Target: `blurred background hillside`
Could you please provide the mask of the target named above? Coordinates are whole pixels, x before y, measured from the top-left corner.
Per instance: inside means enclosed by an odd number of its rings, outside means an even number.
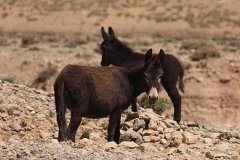
[[[239,80],[240,62],[240,0],[211,0],[207,1],[197,0],[119,0],[56,0],[52,1],[44,0],[0,0],[0,78],[14,83],[20,83],[28,86],[53,92],[53,83],[56,77],[63,67],[68,64],[75,64],[91,66],[100,66],[101,56],[99,48],[102,41],[100,29],[103,25],[106,31],[109,26],[114,29],[116,36],[135,51],[144,53],[147,49],[152,48],[156,54],[161,47],[167,53],[175,55],[181,62],[185,70],[184,82],[186,87],[186,94],[182,94],[182,115],[183,121],[189,121],[219,125],[227,124],[240,125],[240,86]],[[159,96],[169,98],[163,88]],[[173,109],[163,114],[172,117]]]

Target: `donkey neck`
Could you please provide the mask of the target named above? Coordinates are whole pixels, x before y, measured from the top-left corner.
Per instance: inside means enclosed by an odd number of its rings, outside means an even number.
[[[129,70],[127,69],[128,76],[131,84],[133,87],[133,97],[136,97],[142,93],[145,92],[144,79],[144,67],[140,67],[142,68],[134,68],[133,70],[133,68]]]

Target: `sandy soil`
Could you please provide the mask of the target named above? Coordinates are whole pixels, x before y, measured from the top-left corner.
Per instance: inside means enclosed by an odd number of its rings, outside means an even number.
[[[51,2],[44,0],[35,1],[31,0],[7,0],[0,3],[0,15],[2,15],[0,23],[0,73],[1,77],[12,77],[17,83],[21,83],[29,86],[33,85],[51,92],[53,83],[60,70],[67,64],[74,64],[96,66],[100,65],[101,56],[99,53],[99,46],[102,40],[100,33],[101,26],[107,27],[112,26],[119,38],[125,42],[136,51],[143,52],[149,48],[153,48],[156,54],[161,47],[165,52],[173,54],[179,58],[185,68],[185,75],[184,80],[186,88],[186,93],[182,94],[182,121],[193,121],[201,124],[206,123],[213,125],[221,125],[225,124],[240,125],[240,85],[239,80],[240,62],[240,17],[239,8],[240,2],[236,0],[227,1],[223,0],[214,0],[203,2],[199,0],[191,1],[184,0],[164,1],[130,0],[113,2],[108,0],[99,2],[82,0],[81,2],[72,0],[68,1],[62,0]],[[186,42],[190,42],[193,40],[202,41],[213,43],[222,56],[219,58],[209,58],[198,61],[192,61],[191,57],[195,52],[196,49],[183,49],[182,45]],[[41,83],[36,85],[34,82],[44,70],[50,70],[49,67],[53,68],[52,73]],[[159,95],[168,98],[166,93],[163,89]],[[173,112],[172,110],[165,113],[171,117]]]

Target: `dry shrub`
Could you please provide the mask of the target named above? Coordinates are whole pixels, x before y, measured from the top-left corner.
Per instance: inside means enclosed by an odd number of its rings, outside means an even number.
[[[204,46],[202,47],[197,49],[193,55],[192,55],[191,59],[195,61],[196,61],[207,58],[212,57],[220,57],[220,54],[218,50],[217,49],[217,48],[209,46]]]
[[[35,44],[37,41],[31,36],[23,36],[21,39],[22,43],[21,41],[21,46],[23,47],[27,47],[28,45]]]
[[[192,49],[196,49],[200,48],[204,46],[214,47],[215,46],[213,41],[207,40],[200,40],[194,39],[190,39],[185,41],[184,41],[181,46],[181,49],[191,50]]]
[[[38,74],[38,77],[34,80],[33,84],[35,85],[39,85],[38,84],[46,82],[47,80],[57,72],[57,70],[56,66],[51,66],[51,65],[49,66]]]
[[[143,36],[145,37],[140,37],[136,39],[135,39],[133,43],[136,44],[145,46],[149,46],[153,44],[154,42],[153,38],[151,37]]]

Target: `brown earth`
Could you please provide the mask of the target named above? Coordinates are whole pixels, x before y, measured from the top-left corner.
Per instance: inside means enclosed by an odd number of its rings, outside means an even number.
[[[55,79],[61,69],[67,64],[74,64],[96,66],[100,65],[101,56],[99,50],[99,46],[102,41],[100,31],[101,26],[107,27],[112,26],[115,31],[117,36],[136,51],[143,52],[152,47],[156,54],[160,48],[164,49],[166,53],[171,53],[178,57],[185,69],[185,73],[184,80],[186,89],[186,93],[182,94],[182,121],[193,121],[201,124],[205,123],[213,125],[221,125],[225,124],[240,125],[240,85],[239,81],[240,61],[240,13],[239,8],[240,2],[236,0],[227,1],[223,0],[202,1],[198,0],[194,1],[181,0],[165,1],[129,0],[112,2],[114,1],[70,1],[62,0],[50,2],[46,0],[33,1],[33,0],[7,0],[0,3],[0,13],[1,17],[0,26],[1,31],[0,40],[0,74],[2,79],[7,77],[19,83],[44,89],[50,92],[53,92],[52,86]],[[218,58],[214,57],[195,61],[191,60],[202,42],[206,46],[216,47],[221,56]],[[161,97],[168,97],[163,89],[160,94]],[[171,117],[173,112],[172,110],[165,113]]]

